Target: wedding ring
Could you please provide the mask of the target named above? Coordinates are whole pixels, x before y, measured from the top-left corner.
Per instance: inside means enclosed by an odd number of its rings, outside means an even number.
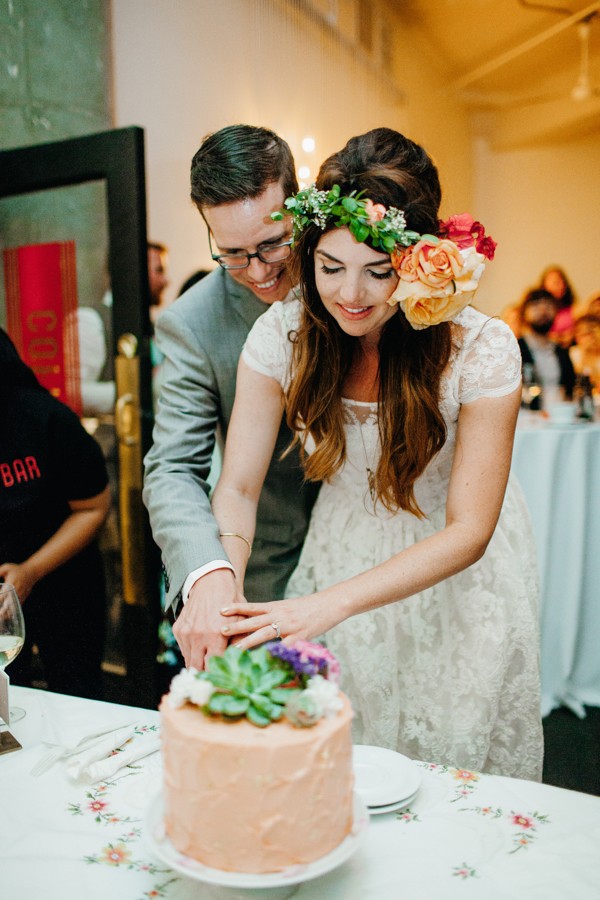
[[[276,634],[276,638],[279,639],[281,638],[281,634],[280,627],[277,623],[272,623],[271,622],[270,627],[274,629]]]

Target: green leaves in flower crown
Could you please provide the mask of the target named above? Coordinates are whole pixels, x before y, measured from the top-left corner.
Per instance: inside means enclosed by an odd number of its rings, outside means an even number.
[[[328,191],[318,190],[314,184],[308,188],[285,200],[285,208],[293,218],[294,240],[311,222],[324,230],[329,218],[335,219],[335,227],[347,227],[359,243],[370,239],[372,246],[391,254],[397,246],[406,247],[417,242],[421,238],[418,233],[407,229],[404,212],[393,207],[386,208],[380,204],[373,204],[371,200],[364,197],[365,191],[352,191],[349,195],[342,197],[340,186],[336,184]],[[272,214],[271,218],[276,221],[282,220],[285,214],[282,210]]]
[[[285,704],[297,689],[293,688],[281,688],[282,684],[290,681],[290,674],[276,662],[263,646],[250,651],[229,646],[222,657],[214,656],[209,659],[207,671],[203,674],[204,678],[212,683],[216,689],[209,699],[208,706],[209,712],[231,718],[245,716],[255,725],[263,727],[281,718]]]

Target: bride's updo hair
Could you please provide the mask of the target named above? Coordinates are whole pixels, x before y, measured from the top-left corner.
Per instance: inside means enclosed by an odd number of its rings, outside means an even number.
[[[379,399],[379,425],[381,454],[375,480],[378,499],[389,510],[404,509],[422,517],[413,489],[415,481],[446,440],[446,427],[439,408],[441,375],[448,362],[452,346],[451,325],[447,322],[421,330],[413,330],[398,306],[397,313],[384,326],[380,340]],[[286,397],[287,423],[299,432],[302,449],[309,433],[313,438],[317,449],[303,459],[308,480],[328,480],[345,461],[344,413],[342,405],[343,385],[359,347],[358,341],[345,333],[323,306],[316,286],[314,252],[323,234],[337,226],[330,219],[323,230],[313,223],[305,228],[295,246],[292,261],[292,276],[301,288],[304,312],[299,330],[294,336],[293,378]],[[315,186],[326,191],[338,183],[343,197],[353,191],[361,191],[375,203],[404,210],[408,228],[422,234],[438,232],[441,191],[437,168],[423,148],[393,129],[380,128],[350,139],[344,148],[323,162]]]

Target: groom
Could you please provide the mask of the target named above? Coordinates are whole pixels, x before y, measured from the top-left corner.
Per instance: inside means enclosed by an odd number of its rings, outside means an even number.
[[[204,220],[216,269],[186,292],[162,314],[156,325],[157,347],[165,355],[152,446],[145,460],[144,501],[148,509],[154,538],[161,550],[167,591],[166,604],[180,610],[173,629],[187,665],[202,669],[208,656],[224,652],[226,641],[219,632],[225,620],[219,610],[235,600],[234,573],[219,539],[219,529],[211,513],[207,482],[216,438],[224,442],[233,407],[237,365],[243,344],[254,321],[273,303],[284,300],[292,287],[287,269],[291,236],[289,223],[272,221],[270,217],[297,188],[293,157],[287,143],[268,129],[245,125],[230,126],[206,137],[191,162],[191,197]],[[245,596],[252,601],[280,599],[300,552],[316,490],[304,484],[297,452],[280,459],[292,436],[283,422],[258,507],[257,527],[245,581]]]

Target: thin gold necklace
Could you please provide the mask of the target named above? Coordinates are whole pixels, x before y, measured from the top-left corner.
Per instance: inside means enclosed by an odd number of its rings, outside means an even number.
[[[376,474],[371,467],[369,457],[367,451],[362,427],[364,423],[359,420],[357,415],[356,419],[359,429],[365,460],[365,467],[367,475],[369,493],[374,507],[375,505],[377,497],[376,484]]]

